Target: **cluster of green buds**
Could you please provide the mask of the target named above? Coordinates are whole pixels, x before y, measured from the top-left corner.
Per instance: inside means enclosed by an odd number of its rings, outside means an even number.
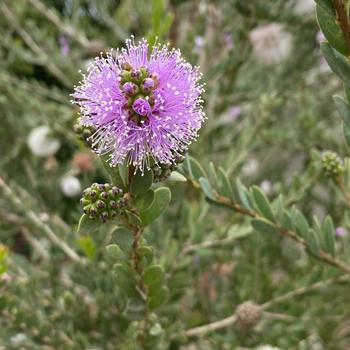
[[[157,73],[150,73],[147,67],[142,66],[138,69],[134,69],[129,63],[125,62],[122,65],[122,69],[119,77],[118,78],[123,93],[127,100],[126,104],[124,106],[124,111],[130,121],[131,119],[135,124],[140,125],[146,121],[147,121],[147,116],[153,108],[155,102],[154,91],[158,85],[159,78]]]
[[[177,167],[180,164],[185,160],[185,156],[179,154],[174,157],[175,159],[175,163],[171,164],[156,164],[152,166],[152,170],[154,177],[154,182],[160,182],[166,180]]]
[[[89,147],[93,146],[92,145],[92,141],[91,137],[95,131],[93,127],[83,126],[81,123],[81,118],[78,118],[76,122],[73,127],[74,132],[76,133],[80,140],[81,140]]]
[[[90,219],[99,219],[104,222],[109,219],[115,217],[119,214],[121,210],[125,209],[127,205],[127,199],[123,195],[123,190],[118,187],[107,183],[103,184],[94,183],[89,187],[83,191],[83,196],[80,201],[83,208],[84,213],[89,216]]]
[[[335,177],[343,175],[345,169],[344,168],[343,162],[342,160],[335,152],[331,151],[325,151],[322,155],[322,167],[325,173],[328,177]]]

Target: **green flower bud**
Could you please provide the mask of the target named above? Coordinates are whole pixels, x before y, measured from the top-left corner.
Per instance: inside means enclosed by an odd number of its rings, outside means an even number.
[[[119,208],[125,208],[127,202],[125,198],[123,198],[123,193],[122,189],[107,183],[105,184],[100,184],[94,183],[88,188],[83,191],[83,196],[80,201],[83,208],[84,213],[92,219],[99,219],[103,222],[118,215],[119,211]]]
[[[328,177],[337,177],[343,175],[345,170],[344,167],[342,159],[334,152],[332,151],[324,151],[322,155],[322,166],[323,170]]]

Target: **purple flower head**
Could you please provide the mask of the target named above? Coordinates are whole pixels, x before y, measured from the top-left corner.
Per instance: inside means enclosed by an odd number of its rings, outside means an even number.
[[[141,116],[147,116],[150,112],[151,114],[151,107],[149,103],[146,99],[142,98],[137,98],[139,99],[136,99],[132,106],[133,110],[138,114]]]
[[[80,108],[82,125],[94,127],[96,131],[92,137],[94,150],[99,154],[109,154],[110,164],[115,165],[125,162],[142,170],[145,166],[149,167],[151,160],[159,164],[169,164],[174,163],[177,156],[185,152],[192,141],[196,139],[198,132],[205,117],[202,107],[201,95],[203,91],[203,85],[199,82],[201,75],[197,67],[193,67],[182,58],[180,51],[158,44],[152,47],[143,39],[136,44],[133,38],[126,41],[126,48],[108,53],[97,58],[73,93],[74,101]]]

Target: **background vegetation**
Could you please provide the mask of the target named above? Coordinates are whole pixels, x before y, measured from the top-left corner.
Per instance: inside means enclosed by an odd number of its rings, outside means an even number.
[[[108,177],[101,164],[75,135],[73,128],[78,112],[70,102],[70,94],[80,78],[79,69],[84,70],[99,52],[123,45],[123,41],[130,35],[172,43],[193,65],[200,65],[206,87],[205,110],[208,118],[196,143],[191,146],[190,153],[194,160],[189,160],[178,170],[187,178],[187,182],[167,182],[172,191],[171,204],[167,211],[147,229],[145,237],[154,248],[155,259],[164,268],[170,293],[168,302],[158,308],[151,331],[155,341],[150,349],[253,349],[265,344],[285,349],[350,349],[350,298],[346,276],[350,271],[348,253],[349,242],[348,149],[342,133],[342,125],[331,96],[342,91],[340,79],[329,69],[320,52],[319,33],[315,12],[301,9],[300,2],[289,0],[220,1],[178,0],[165,1],[111,0],[100,1],[80,0],[2,0],[0,4],[1,19],[0,62],[0,151],[0,261],[0,349],[138,349],[135,333],[139,323],[123,307],[120,288],[116,284],[105,246],[117,239],[111,230],[103,227],[93,234],[76,230],[81,213],[79,185],[73,181],[65,190],[64,180],[70,175],[79,180],[82,189],[94,182],[106,182]],[[250,209],[268,218],[265,199],[272,202],[274,211],[283,205],[291,218],[293,231],[303,231],[304,219],[321,236],[326,231],[333,236],[323,243],[307,235],[294,237],[258,217],[252,224],[244,204],[244,196],[258,204]],[[249,300],[265,306],[259,323],[242,329],[232,322],[212,333],[205,329],[193,334],[187,331],[232,316],[239,305]],[[272,50],[282,50],[273,61],[257,48],[253,33],[256,29],[272,23],[283,25],[285,47],[272,43]],[[32,130],[44,125],[50,128],[50,137],[59,142],[60,148],[53,154],[38,157],[27,140]],[[217,195],[209,184],[215,181],[214,167],[220,175],[219,189],[228,179],[233,185],[242,206],[238,208]],[[321,159],[325,150],[332,150],[340,156],[341,178],[327,173]],[[247,194],[237,179],[248,188],[255,183],[261,188]],[[205,170],[194,170],[198,161]],[[337,258],[343,265],[332,266]]]

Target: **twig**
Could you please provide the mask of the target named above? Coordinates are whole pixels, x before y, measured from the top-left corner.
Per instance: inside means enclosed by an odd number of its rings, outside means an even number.
[[[22,227],[21,231],[26,240],[31,244],[33,248],[44,260],[48,260],[50,259],[50,255],[49,254],[40,242],[31,235],[29,231],[26,227]]]
[[[199,249],[205,249],[219,247],[223,246],[227,246],[239,239],[241,237],[229,237],[222,239],[218,240],[206,241],[198,244],[194,244],[188,245],[184,247],[180,254],[181,256],[186,255],[195,251]]]
[[[322,281],[317,282],[308,286],[299,288],[293,291],[287,293],[281,296],[275,298],[259,306],[262,312],[278,304],[311,291],[322,289],[328,286],[338,283],[344,282],[348,282],[350,278],[350,275],[343,275],[343,276],[332,278]],[[193,328],[185,331],[180,334],[174,336],[173,339],[180,337],[190,337],[201,336],[210,332],[226,328],[232,325],[236,322],[236,314],[233,315],[218,321],[205,325],[198,327]]]
[[[44,233],[45,233],[51,242],[57,246],[72,260],[76,262],[81,264],[85,264],[85,260],[83,259],[63,241],[57,237],[50,227],[41,220],[36,213],[29,209],[23,208],[23,204],[21,201],[13,192],[4,181],[0,176],[0,187],[3,191],[6,197],[11,201],[13,205],[19,209],[32,224],[38,228]]]
[[[146,349],[146,343],[148,328],[149,311],[147,303],[147,299],[148,295],[147,289],[143,281],[143,276],[144,272],[142,267],[140,263],[140,257],[138,251],[140,240],[142,236],[142,229],[138,226],[134,226],[128,223],[133,232],[134,239],[132,247],[132,256],[135,270],[139,277],[139,283],[138,287],[142,294],[145,299],[146,304],[142,332],[140,335],[139,340],[142,349]]]

